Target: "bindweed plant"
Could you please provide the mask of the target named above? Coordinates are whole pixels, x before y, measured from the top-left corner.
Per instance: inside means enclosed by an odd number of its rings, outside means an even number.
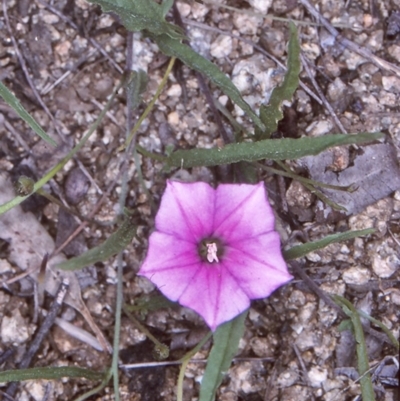
[[[280,238],[275,229],[275,217],[265,192],[264,183],[257,183],[257,162],[267,160],[279,162],[317,154],[331,147],[354,144],[358,145],[382,139],[383,133],[331,134],[315,137],[271,139],[283,115],[283,104],[291,100],[299,84],[300,62],[300,48],[295,23],[289,22],[290,36],[288,46],[287,71],[282,84],[274,89],[268,103],[262,105],[259,111],[253,110],[229,78],[214,64],[196,52],[188,45],[185,32],[178,26],[165,20],[173,2],[166,0],[161,4],[148,0],[92,0],[106,12],[115,13],[128,31],[138,32],[155,43],[163,54],[170,58],[170,63],[153,99],[135,125],[127,135],[124,146],[118,150],[124,151],[127,159],[134,158],[139,181],[143,181],[138,153],[163,164],[163,174],[169,176],[173,170],[204,166],[235,165],[235,182],[219,184],[215,189],[204,183],[182,183],[168,181],[155,222],[155,231],[150,235],[147,255],[138,273],[151,280],[169,300],[191,308],[201,316],[212,331],[213,344],[201,384],[199,400],[212,401],[236,353],[245,329],[246,316],[252,300],[268,297],[273,291],[293,280],[287,262],[333,243],[374,233],[372,229],[333,234],[321,240],[298,245],[282,252]],[[151,152],[137,145],[135,139],[140,125],[154,108],[176,60],[204,76],[242,110],[252,122],[255,131],[238,134],[230,143],[209,149],[200,148],[188,149],[170,148],[163,154]],[[0,382],[41,378],[82,377],[92,380],[102,380],[102,384],[77,399],[82,400],[102,389],[113,376],[115,399],[119,399],[118,351],[123,301],[122,252],[132,241],[136,233],[136,214],[123,209],[126,202],[126,190],[121,190],[120,213],[126,215],[121,227],[102,244],[79,256],[57,263],[57,269],[71,272],[118,254],[117,295],[112,366],[102,373],[73,367],[58,367],[22,369],[0,373]],[[22,193],[0,206],[0,213],[4,214],[38,191],[75,157],[98,127],[120,89],[124,88],[133,99],[131,104],[139,106],[145,86],[145,74],[142,70],[125,77],[115,89],[97,120],[72,150],[40,179],[32,185],[27,193]],[[4,84],[0,83],[0,95],[48,146],[55,146],[54,142],[26,110]],[[359,344],[365,344],[357,310],[345,299],[336,296],[335,300],[350,318]],[[359,365],[364,401],[374,400],[364,348],[359,353],[363,358]],[[184,369],[194,352],[181,359],[182,368],[179,378],[177,399],[182,401]],[[305,179],[283,169],[273,172],[301,180]],[[125,168],[121,186],[125,189],[130,178]],[[163,345],[154,339],[163,358],[168,354]],[[315,187],[320,186],[310,180],[306,183],[315,190],[315,194],[325,200]],[[153,337],[138,321],[137,323],[148,336]],[[199,350],[211,333],[194,349]]]

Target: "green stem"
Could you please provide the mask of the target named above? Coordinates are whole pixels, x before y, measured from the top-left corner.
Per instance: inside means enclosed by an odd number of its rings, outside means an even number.
[[[187,366],[191,359],[203,346],[211,337],[213,332],[209,332],[197,345],[182,358],[181,359],[182,363],[179,374],[177,388],[177,401],[183,401],[183,388],[184,374]]]
[[[148,151],[144,148],[138,144],[136,144],[136,148],[138,152],[144,156],[152,159],[157,161],[164,162],[167,160],[167,157],[162,155],[153,153]]]
[[[157,338],[153,336],[151,332],[134,317],[129,311],[126,305],[123,305],[122,308],[124,312],[136,327],[150,339],[154,343],[156,347],[160,347],[161,348],[165,346],[164,344],[160,342]]]
[[[115,310],[114,336],[113,343],[113,353],[111,369],[111,373],[113,377],[113,381],[115,397],[115,401],[120,401],[119,392],[119,379],[118,370],[119,350],[119,346],[121,323],[121,312],[123,301],[123,288],[122,286],[123,276],[122,272],[123,268],[122,252],[119,252],[117,259],[117,286],[116,290],[117,294]]]
[[[362,397],[362,401],[375,401],[375,395],[369,371],[370,371],[367,348],[366,345],[362,326],[359,313],[353,305],[348,300],[340,296],[336,295],[332,297],[336,303],[341,306],[344,312],[349,316],[352,323],[356,342],[356,348],[358,367],[358,372],[360,376],[360,382]]]
[[[144,120],[150,112],[166,84],[175,62],[176,58],[172,57],[170,61],[166,71],[159,86],[158,87],[156,93],[135,125],[125,143],[125,147],[129,146],[130,143]]]
[[[83,394],[74,400],[75,401],[83,401],[90,397],[91,396],[96,394],[100,391],[105,388],[111,377],[111,372],[109,369],[106,376],[100,385]]]
[[[377,326],[381,328],[386,334],[389,338],[394,346],[397,350],[400,350],[400,346],[399,341],[397,341],[395,337],[392,333],[388,327],[378,320],[361,310],[358,310],[358,313],[363,317],[367,319]]]
[[[273,172],[280,175],[295,179],[303,183],[306,183],[311,185],[335,190],[351,192],[352,185],[346,186],[342,186],[332,185],[324,183],[303,177],[295,173],[281,161],[276,161],[279,166],[285,170],[285,172],[272,168],[265,166]]]

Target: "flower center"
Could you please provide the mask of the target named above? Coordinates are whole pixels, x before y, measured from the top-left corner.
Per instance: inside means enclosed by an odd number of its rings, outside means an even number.
[[[208,262],[212,263],[214,261],[219,262],[217,254],[218,249],[216,243],[212,242],[214,243],[208,243],[206,244],[207,248],[207,258]]]
[[[198,247],[198,251],[199,255],[203,261],[207,261],[208,263],[219,262],[224,253],[224,247],[219,239],[215,238],[205,238],[199,243]]]

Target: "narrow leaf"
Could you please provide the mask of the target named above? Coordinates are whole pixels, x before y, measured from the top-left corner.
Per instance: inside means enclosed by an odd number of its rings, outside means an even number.
[[[331,134],[318,137],[308,137],[296,139],[291,138],[262,140],[257,142],[246,142],[229,144],[222,148],[204,149],[180,150],[173,152],[167,159],[167,168],[176,167],[187,168],[201,166],[210,166],[234,163],[241,161],[255,161],[263,159],[280,160],[296,159],[308,155],[315,155],[330,147],[352,144],[359,144],[372,141],[377,140],[383,137],[383,133],[363,133],[354,135],[336,134]]]
[[[302,245],[295,246],[290,249],[283,252],[283,255],[286,260],[296,259],[304,256],[309,253],[323,248],[331,244],[367,235],[372,234],[376,231],[373,227],[368,229],[353,231],[349,231],[342,233],[333,234],[326,237],[320,240],[306,243]]]
[[[101,380],[105,377],[105,372],[97,372],[83,368],[66,366],[60,367],[55,366],[53,367],[41,367],[24,369],[10,370],[0,372],[0,382],[6,382],[44,379],[45,380],[51,380],[60,379],[64,377],[77,378],[85,378],[89,380]]]
[[[118,230],[114,233],[103,243],[97,247],[93,248],[81,255],[70,259],[57,265],[57,268],[64,270],[78,270],[95,263],[104,261],[121,251],[130,244],[136,232],[136,226],[128,219],[126,219]]]
[[[1,81],[0,83],[0,95],[9,106],[13,108],[13,109],[18,115],[20,117],[28,124],[31,129],[45,141],[54,147],[58,144],[51,138],[47,135],[41,127],[32,116],[28,113],[15,96]]]
[[[398,340],[395,337],[389,328],[381,322],[363,311],[359,310],[358,309],[358,313],[363,317],[369,320],[370,321],[375,325],[381,328],[382,331],[385,332],[388,337],[394,346],[399,352],[400,350],[400,344]]]
[[[203,74],[222,90],[229,98],[246,112],[247,114],[258,127],[263,130],[264,126],[260,119],[247,103],[243,99],[239,91],[227,76],[214,64],[197,53],[192,49],[178,40],[166,35],[152,36],[152,39],[156,42],[162,52],[169,56],[178,58],[189,67]]]
[[[164,16],[164,8],[152,0],[88,0],[89,2],[100,5],[104,13],[111,12],[116,13],[127,30],[132,31],[139,31],[146,30],[156,35],[166,34],[167,35],[174,38],[185,38],[182,31],[179,27],[165,21]]]
[[[174,3],[174,0],[163,0],[163,2],[161,4],[163,15],[164,18],[172,7]]]
[[[278,122],[283,118],[282,106],[284,101],[290,101],[299,84],[300,65],[300,47],[297,33],[297,29],[294,23],[290,21],[290,36],[288,48],[288,54],[287,71],[282,84],[274,89],[272,93],[268,105],[261,105],[260,110],[260,118],[266,127],[265,131],[259,134],[262,139],[266,139],[270,137],[272,133],[276,131],[278,126]]]
[[[237,351],[240,339],[241,339],[244,333],[245,325],[245,320],[248,311],[246,311],[233,320],[218,327],[217,331],[214,334],[214,343],[209,356],[205,372],[201,384],[199,401],[214,401],[216,392],[225,374],[229,368],[232,360]]]
[[[375,395],[369,370],[368,354],[361,322],[358,312],[354,306],[346,299],[340,296],[336,295],[332,298],[343,310],[350,318],[353,326],[353,329],[356,342],[356,347],[358,370],[360,377],[361,392],[363,401],[375,401]]]

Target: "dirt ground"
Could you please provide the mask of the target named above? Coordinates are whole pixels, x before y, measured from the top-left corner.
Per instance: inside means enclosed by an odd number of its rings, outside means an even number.
[[[329,133],[384,132],[386,140],[366,146],[336,148],[319,156],[285,163],[301,176],[336,185],[357,187],[352,194],[329,190],[322,193],[348,210],[334,211],[298,181],[273,175],[259,168],[259,180],[265,181],[276,215],[284,249],[337,232],[374,227],[375,234],[327,247],[298,260],[298,264],[319,288],[329,294],[339,294],[387,326],[397,339],[400,331],[400,174],[398,163],[400,152],[400,111],[397,103],[400,91],[400,1],[227,0],[219,2],[189,1],[176,2],[193,49],[212,61],[231,78],[249,104],[257,110],[284,76],[289,18],[297,23],[302,52],[301,83],[281,122],[276,137],[320,136]],[[4,0],[0,18],[0,78],[59,146],[51,152],[5,103],[0,101],[0,204],[7,200],[15,180],[22,174],[37,180],[66,155],[93,123],[125,71],[143,69],[149,78],[142,102],[135,109],[125,90],[121,90],[106,117],[78,155],[44,189],[86,217],[93,212],[95,218],[62,250],[67,257],[78,255],[104,241],[117,228],[118,198],[124,188],[120,183],[126,129],[133,126],[155,93],[170,60],[142,33],[128,33],[115,16],[102,14],[100,8],[84,1]],[[217,399],[222,401],[361,400],[357,377],[354,339],[349,331],[338,331],[343,317],[294,272],[295,279],[266,300],[253,301],[238,355],[219,389]],[[35,195],[14,212],[12,221],[0,220],[0,360],[2,370],[16,369],[43,318],[42,309],[49,309],[53,298],[48,295],[40,303],[40,278],[28,268],[39,266],[45,254],[60,247],[82,220],[72,216],[53,203]],[[98,350],[112,343],[116,292],[116,257],[72,275],[88,311],[77,301],[61,307],[60,321],[50,330],[30,366],[78,366],[100,371],[111,364],[111,353]],[[218,122],[195,73],[177,62],[162,94],[138,131],[137,143],[150,152],[164,154],[169,147],[183,148],[223,146]],[[230,168],[196,168],[165,173],[161,162],[140,156],[128,163],[129,182],[126,208],[137,211],[138,235],[123,253],[123,287],[125,302],[130,305],[157,293],[152,284],[136,275],[147,248],[147,241],[167,178],[215,183],[232,181]],[[120,394],[122,400],[175,400],[179,368],[175,365],[131,369],[124,365],[153,361],[152,344],[123,313],[120,346]],[[201,318],[188,309],[176,307],[137,315],[157,338],[171,346],[170,361],[179,359],[205,335],[207,328]],[[398,353],[380,328],[363,321],[377,400],[392,401],[398,398],[396,375],[399,364]],[[27,381],[20,384],[12,400],[73,400],[97,384],[83,379],[69,379],[54,381]],[[184,382],[184,400],[196,400],[205,362],[189,363]],[[253,130],[249,119],[218,89],[210,85],[211,93],[249,133]],[[95,400],[114,400],[112,385],[88,399]],[[209,343],[194,358],[204,360],[210,348]],[[75,338],[77,327],[92,337]],[[228,135],[232,130],[227,119],[222,119]],[[7,392],[7,385],[1,385],[0,392]],[[279,167],[268,161],[263,165]]]

